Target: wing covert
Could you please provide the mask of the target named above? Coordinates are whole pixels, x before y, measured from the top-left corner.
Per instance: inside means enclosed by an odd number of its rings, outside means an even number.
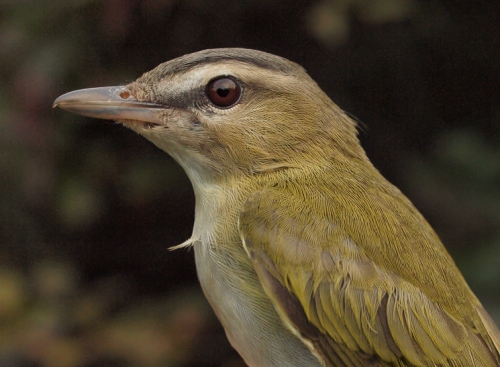
[[[448,366],[498,366],[495,355],[488,348],[483,339],[426,296],[419,288],[373,261],[340,225],[320,215],[299,200],[292,200],[273,189],[266,189],[250,195],[240,215],[240,231],[243,242],[266,292],[273,302],[283,321],[329,366]]]

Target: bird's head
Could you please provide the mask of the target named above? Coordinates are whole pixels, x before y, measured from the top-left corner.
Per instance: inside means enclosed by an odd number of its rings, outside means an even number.
[[[299,167],[348,159],[355,157],[363,159],[364,154],[357,140],[355,123],[344,114],[322,91],[300,66],[283,58],[255,50],[241,49],[213,49],[190,54],[162,64],[126,86],[95,88],[70,92],[56,99],[53,105],[80,114],[98,118],[115,120],[142,135],[168,153],[181,164],[192,180],[208,180],[235,175],[247,175],[293,167]]]

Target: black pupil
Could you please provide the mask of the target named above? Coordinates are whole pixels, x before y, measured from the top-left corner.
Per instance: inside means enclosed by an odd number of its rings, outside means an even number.
[[[219,87],[217,90],[217,94],[221,97],[227,97],[229,95],[230,91],[230,89],[226,87]]]
[[[241,87],[236,81],[231,78],[227,77],[221,77],[213,80],[208,84],[206,89],[206,93],[211,102],[215,105],[219,107],[228,107],[233,105],[238,102],[241,92]]]

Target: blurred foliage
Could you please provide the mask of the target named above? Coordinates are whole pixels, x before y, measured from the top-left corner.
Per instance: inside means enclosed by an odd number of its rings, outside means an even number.
[[[127,83],[161,62],[199,49],[236,46],[254,48],[278,54],[302,64],[334,101],[362,122],[361,141],[375,165],[410,197],[437,230],[472,287],[495,319],[500,322],[500,90],[500,31],[497,18],[500,2],[425,0],[208,1],[204,0],[75,0],[5,1],[0,4],[0,291],[0,365],[9,367],[28,366],[60,367],[95,366],[241,366],[242,362],[230,347],[198,288],[191,252],[166,250],[189,237],[193,219],[194,200],[187,178],[168,156],[131,132],[110,123],[96,122],[49,108],[57,96],[72,89]]]

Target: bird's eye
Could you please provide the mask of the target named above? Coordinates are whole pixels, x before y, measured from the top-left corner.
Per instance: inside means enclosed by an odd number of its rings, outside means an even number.
[[[229,107],[237,103],[240,97],[241,93],[241,88],[239,84],[233,79],[229,77],[219,77],[214,79],[209,82],[206,88],[206,94],[210,101],[215,105],[219,107]]]

